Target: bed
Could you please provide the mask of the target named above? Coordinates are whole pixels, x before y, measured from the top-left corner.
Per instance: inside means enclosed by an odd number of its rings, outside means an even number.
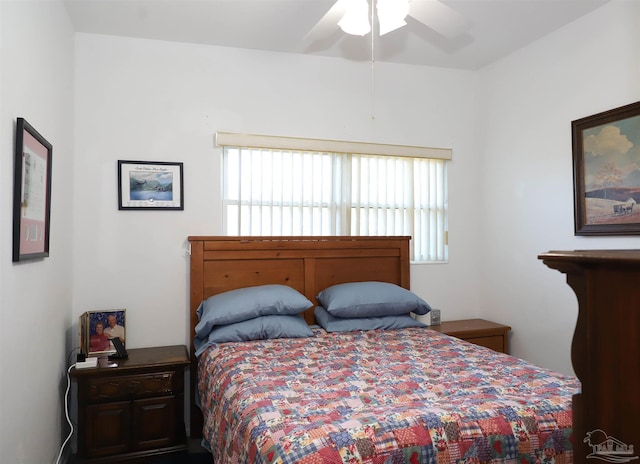
[[[329,289],[379,283],[409,293],[409,237],[191,237],[191,330],[198,334],[192,345],[192,385],[197,386],[198,405],[191,401],[191,435],[201,434],[216,463],[246,462],[267,463],[392,463],[573,462],[571,397],[580,388],[577,380],[410,323],[396,328],[385,318],[404,320],[405,314],[383,315],[361,319],[385,320],[384,324],[367,330],[325,331],[326,312],[318,312],[317,306],[332,304],[315,298]],[[203,317],[204,303],[243,291],[284,285],[308,300],[310,306],[290,317],[302,318],[310,334],[290,337],[207,343],[199,338],[208,316]],[[235,310],[229,310],[230,328],[237,324]],[[352,319],[347,315],[333,318],[341,324]],[[284,318],[281,314],[260,316],[266,318]]]

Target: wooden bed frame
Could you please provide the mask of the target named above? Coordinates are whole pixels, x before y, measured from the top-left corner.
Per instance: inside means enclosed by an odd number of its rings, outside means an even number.
[[[190,276],[190,308],[191,360],[190,431],[191,437],[201,437],[203,420],[201,412],[195,404],[197,361],[194,355],[193,336],[198,320],[196,310],[203,300],[215,294],[244,287],[269,284],[281,284],[290,286],[303,294],[316,305],[316,295],[322,290],[334,284],[361,281],[380,281],[393,283],[408,289],[410,285],[409,264],[409,237],[352,237],[348,236],[326,237],[313,236],[303,237],[239,237],[217,236],[190,236],[191,257]],[[309,324],[314,323],[313,307],[303,315]]]

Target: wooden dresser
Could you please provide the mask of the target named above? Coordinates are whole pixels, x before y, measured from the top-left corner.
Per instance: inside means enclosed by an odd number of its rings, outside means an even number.
[[[118,367],[110,367],[106,357],[100,359],[99,368],[72,369],[70,374],[78,383],[78,462],[104,463],[109,462],[150,462],[152,457],[162,454],[177,452],[186,449],[184,414],[184,369],[190,362],[185,345],[128,350],[128,359],[115,361]]]
[[[480,319],[465,319],[467,320],[444,321],[437,325],[433,325],[429,327],[430,329],[465,340],[472,343],[492,349],[496,351],[508,354],[508,332],[512,329],[508,326]]]
[[[582,384],[581,393],[573,396],[574,462],[579,463],[587,462],[588,455],[597,453],[597,445],[610,443],[622,453],[624,446],[632,447],[629,454],[637,463],[640,452],[640,250],[596,250],[590,251],[552,251],[539,256],[547,266],[566,274],[567,282],[577,296],[579,309],[577,322],[573,338],[571,356],[574,371]]]

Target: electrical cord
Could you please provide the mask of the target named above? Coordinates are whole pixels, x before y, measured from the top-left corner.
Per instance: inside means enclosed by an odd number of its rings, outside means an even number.
[[[78,354],[79,355],[83,354],[80,346],[77,346],[72,349],[67,358],[67,364],[72,363],[70,364],[74,364],[74,362],[72,362],[71,363],[72,357],[77,350]]]
[[[56,464],[59,464],[63,452],[66,445],[72,437],[74,431],[74,427],[69,415],[68,400],[69,393],[71,382],[70,377],[70,373],[71,369],[75,367],[75,362],[67,369],[67,385],[65,393],[65,413],[66,419],[70,427],[70,431],[67,437],[61,446],[58,456],[56,460]]]

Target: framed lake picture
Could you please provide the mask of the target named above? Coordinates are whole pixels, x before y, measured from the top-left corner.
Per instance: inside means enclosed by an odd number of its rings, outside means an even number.
[[[118,194],[119,210],[184,210],[183,195],[183,163],[165,162],[130,161],[118,160]]]
[[[640,235],[640,163],[640,101],[591,116],[572,121],[572,139],[574,174],[574,213],[575,235]]]

